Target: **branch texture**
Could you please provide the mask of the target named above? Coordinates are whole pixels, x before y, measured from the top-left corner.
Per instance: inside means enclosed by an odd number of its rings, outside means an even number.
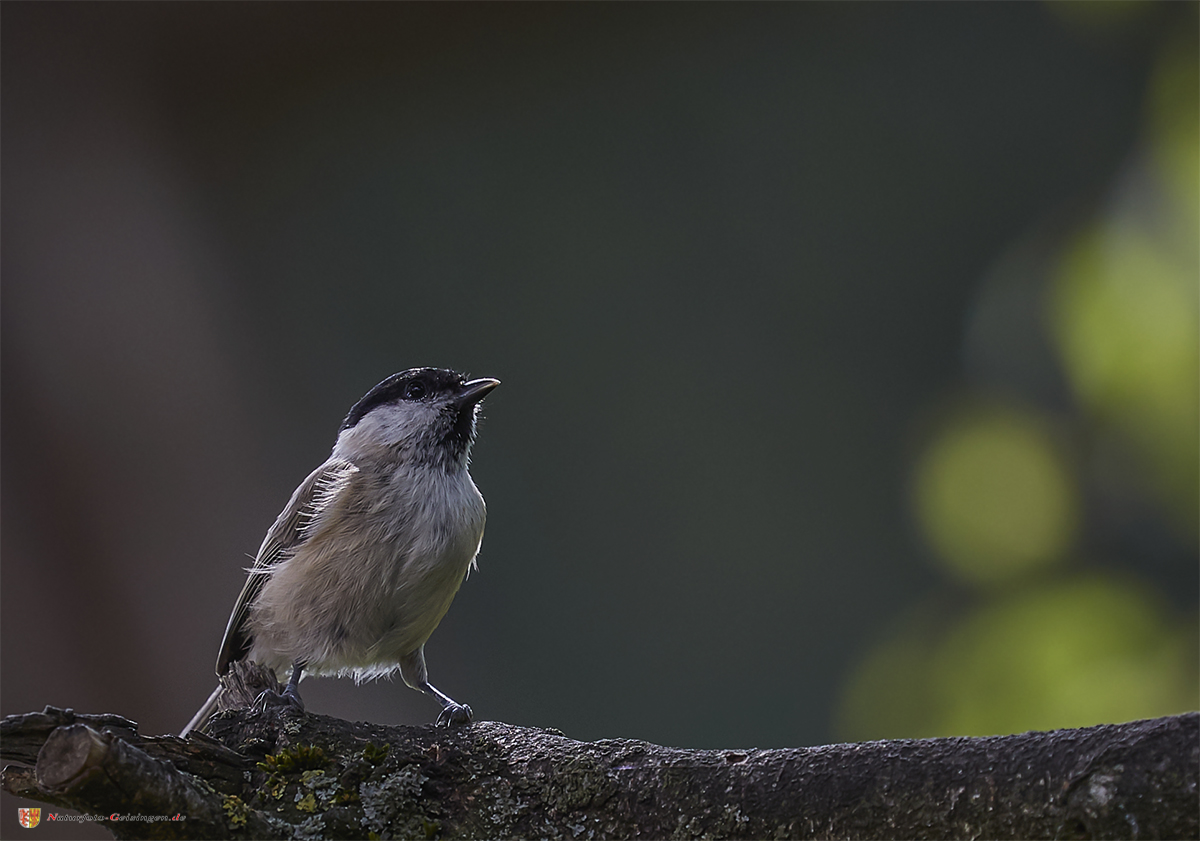
[[[904,740],[793,749],[681,750],[630,740],[574,741],[557,732],[484,722],[444,731],[428,726],[377,726],[300,713],[287,706],[259,707],[218,712],[205,735],[146,737],[120,715],[89,716],[52,708],[0,722],[0,755],[35,768],[6,767],[3,788],[16,794],[92,814],[183,815],[180,821],[115,822],[103,824],[118,838],[701,838],[1200,838],[1200,713],[1130,723],[1002,737]],[[256,685],[239,675],[247,695]]]

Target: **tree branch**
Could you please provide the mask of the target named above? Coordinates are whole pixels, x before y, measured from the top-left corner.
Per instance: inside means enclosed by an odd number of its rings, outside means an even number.
[[[83,715],[51,707],[0,722],[0,756],[35,768],[5,767],[2,786],[14,794],[90,814],[181,816],[181,820],[104,822],[117,838],[472,838],[523,837],[587,838],[1195,838],[1200,837],[1200,713],[1123,724],[1000,737],[905,740],[774,750],[681,750],[630,740],[574,741],[557,732],[483,721],[447,731],[428,726],[379,726],[296,712],[286,705],[221,711],[208,724],[209,735],[142,737],[135,723],[115,715]],[[268,679],[245,669],[234,676],[225,706],[244,704]]]

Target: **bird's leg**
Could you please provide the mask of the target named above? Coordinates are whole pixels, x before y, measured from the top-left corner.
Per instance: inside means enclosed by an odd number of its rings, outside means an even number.
[[[436,727],[448,727],[452,725],[469,723],[472,719],[472,710],[468,705],[459,704],[429,683],[422,647],[400,660],[401,675],[406,684],[410,687],[434,696],[442,704],[442,709],[436,720]]]
[[[297,661],[293,662],[293,671],[282,693],[282,697],[288,700],[290,704],[300,711],[304,712],[304,705],[299,693],[298,688],[302,673],[305,665],[303,661]]]

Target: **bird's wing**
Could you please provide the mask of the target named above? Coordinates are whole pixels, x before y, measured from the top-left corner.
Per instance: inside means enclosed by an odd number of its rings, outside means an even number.
[[[250,608],[258,596],[266,579],[277,565],[289,559],[301,545],[319,531],[325,514],[337,508],[360,469],[347,460],[331,458],[311,473],[297,489],[266,535],[228,622],[216,666],[217,674],[223,676],[231,662],[246,657],[252,644],[248,623]]]

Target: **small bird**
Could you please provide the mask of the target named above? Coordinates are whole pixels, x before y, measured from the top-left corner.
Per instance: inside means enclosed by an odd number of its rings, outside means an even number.
[[[227,625],[216,666],[217,677],[225,675],[233,661],[248,659],[272,669],[278,678],[291,672],[281,700],[303,710],[297,685],[303,675],[353,676],[357,683],[399,671],[406,685],[434,696],[443,705],[436,726],[469,723],[473,712],[429,684],[423,649],[476,560],[485,528],[485,503],[467,471],[480,403],[500,382],[490,378],[471,379],[446,369],[414,368],[385,378],[352,407],[341,426],[331,456],[303,481],[266,535]],[[181,736],[202,725],[216,706],[220,685],[181,732]]]

